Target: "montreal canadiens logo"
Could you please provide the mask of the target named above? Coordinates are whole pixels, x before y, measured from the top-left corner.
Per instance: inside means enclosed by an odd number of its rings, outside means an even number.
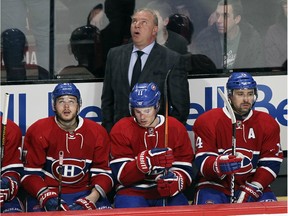
[[[62,173],[62,182],[68,184],[73,184],[80,181],[85,175],[85,172],[86,162],[82,160],[72,159],[71,159],[68,158],[63,160]],[[58,160],[54,162],[53,162],[51,166],[52,170],[52,173],[55,178],[55,179],[59,180],[60,169],[59,165],[59,161]]]
[[[239,153],[241,155],[242,159],[241,169],[234,174],[239,175],[247,174],[253,170],[252,158],[253,160],[253,151],[247,149],[241,148],[236,148],[236,153]],[[232,153],[231,149],[227,149],[223,154],[230,154]]]

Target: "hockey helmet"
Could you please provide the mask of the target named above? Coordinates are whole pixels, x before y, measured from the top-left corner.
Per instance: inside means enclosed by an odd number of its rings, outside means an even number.
[[[3,31],[1,36],[2,38],[2,46],[12,46],[10,45],[18,46],[22,48],[26,46],[27,44],[26,37],[24,33],[20,30],[16,28],[10,28],[12,29],[7,29],[4,31]],[[14,45],[15,43],[16,45]]]
[[[131,92],[129,98],[129,103],[130,111],[134,108],[142,108],[154,106],[157,110],[158,111],[160,107],[160,100],[161,94],[156,84],[152,82],[150,83],[136,83]]]
[[[22,65],[24,61],[25,53],[27,49],[27,43],[25,34],[20,30],[16,28],[10,28],[12,29],[7,29],[3,31],[1,35],[3,52],[3,58],[5,66],[19,67],[19,65]]]
[[[234,89],[254,89],[254,94],[255,92],[256,97],[258,97],[257,88],[257,84],[256,82],[250,74],[246,72],[233,72],[230,76],[226,85],[228,96],[232,95]]]
[[[100,31],[96,26],[90,25],[86,25],[77,28],[71,33],[70,40],[71,49],[76,58],[80,58],[84,56],[93,56],[95,49],[96,45],[100,44]]]
[[[94,44],[94,41],[98,39],[99,39],[100,31],[96,26],[90,25],[87,25],[76,28],[72,33],[70,39],[70,43],[73,44],[80,44],[87,43]]]
[[[78,103],[81,107],[82,101],[81,97],[80,92],[76,86],[72,83],[59,83],[55,88],[52,93],[52,97],[53,107],[54,107],[56,99],[61,96],[66,95],[71,95],[76,97]]]
[[[183,36],[188,42],[190,45],[191,41],[192,35],[194,31],[194,27],[192,22],[188,16],[181,14],[174,14],[169,17],[169,22],[167,26],[167,29],[177,33]]]

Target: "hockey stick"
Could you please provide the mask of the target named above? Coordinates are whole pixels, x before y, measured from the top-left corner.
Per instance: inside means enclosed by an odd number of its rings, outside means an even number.
[[[164,88],[164,92],[165,108],[165,136],[164,140],[165,148],[169,147],[168,146],[168,124],[169,108],[168,91],[168,78],[170,74],[170,73],[174,67],[174,64],[171,69],[168,72],[165,78]]]
[[[58,211],[61,211],[61,204],[62,188],[62,181],[63,167],[63,163],[64,153],[63,151],[59,151],[59,178],[58,193]]]
[[[229,102],[220,88],[218,88],[218,92],[220,95],[229,113],[231,119],[232,125],[232,155],[236,155],[236,118],[233,110],[230,103]],[[234,186],[235,188],[235,177],[233,173],[231,176],[231,194],[230,203],[234,203],[235,199],[234,193],[235,191]]]
[[[163,93],[164,93],[165,109],[165,126],[164,124],[165,129],[164,144],[166,149],[168,146],[168,124],[169,108],[168,91],[168,78],[170,74],[174,67],[174,64],[168,72],[165,78],[164,84],[164,88]],[[163,206],[167,206],[167,200],[165,197],[163,200]],[[165,175],[169,174],[168,173],[168,169],[166,167],[164,174]]]
[[[2,160],[4,156],[4,149],[6,138],[6,130],[8,114],[9,98],[9,93],[5,93],[4,102],[4,106],[2,118],[1,129],[1,152],[0,150],[1,158],[1,165],[0,167],[2,167]]]

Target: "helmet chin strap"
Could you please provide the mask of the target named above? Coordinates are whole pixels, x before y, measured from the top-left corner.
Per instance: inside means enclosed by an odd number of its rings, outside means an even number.
[[[157,118],[157,114],[156,113],[154,120],[150,123],[148,127],[149,127],[154,123]]]
[[[157,110],[157,114],[158,112],[160,108],[160,106],[159,101],[155,107],[156,111]],[[150,123],[148,127],[150,127],[155,121],[157,119],[158,115],[156,114],[154,120]]]
[[[254,100],[252,104],[252,108],[254,106],[258,98],[258,95],[254,95]]]

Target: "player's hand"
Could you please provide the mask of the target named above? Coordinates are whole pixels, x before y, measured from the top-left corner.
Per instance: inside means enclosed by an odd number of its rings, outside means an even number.
[[[39,202],[41,207],[45,209],[47,211],[56,211],[60,209],[62,211],[68,211],[69,209],[69,208],[65,201],[61,199],[60,204],[60,206],[58,206],[58,194],[55,192],[51,191],[50,192],[48,188],[41,193],[40,194],[38,197]]]
[[[157,189],[159,193],[162,197],[172,197],[176,195],[181,191],[183,190],[184,184],[182,175],[179,172],[175,171],[173,172],[169,172],[165,175],[160,175],[156,177],[157,185]]]
[[[174,158],[173,154],[172,149],[168,148],[155,148],[151,150],[146,150],[139,153],[136,162],[138,169],[145,174],[153,170],[158,169],[162,169],[169,168],[171,167],[173,162],[174,162]]]
[[[252,202],[254,202],[258,200],[263,193],[262,194],[262,190],[260,184],[256,182],[250,182],[252,183],[246,182],[245,185],[241,185],[240,188],[241,192],[239,194],[237,201],[237,203]]]
[[[3,176],[0,181],[1,181],[0,196],[0,205],[2,206],[5,201],[9,201],[13,199],[17,195],[18,191],[18,183],[13,177]]]
[[[97,209],[95,203],[94,203],[88,199],[84,198],[81,198],[77,200],[71,205],[69,205],[69,209],[72,210],[93,210]]]
[[[235,173],[241,168],[243,159],[241,156],[241,154],[238,154],[238,156],[230,155],[219,155],[216,159],[213,165],[213,169],[218,176],[222,179],[224,178],[226,174],[231,174]]]

